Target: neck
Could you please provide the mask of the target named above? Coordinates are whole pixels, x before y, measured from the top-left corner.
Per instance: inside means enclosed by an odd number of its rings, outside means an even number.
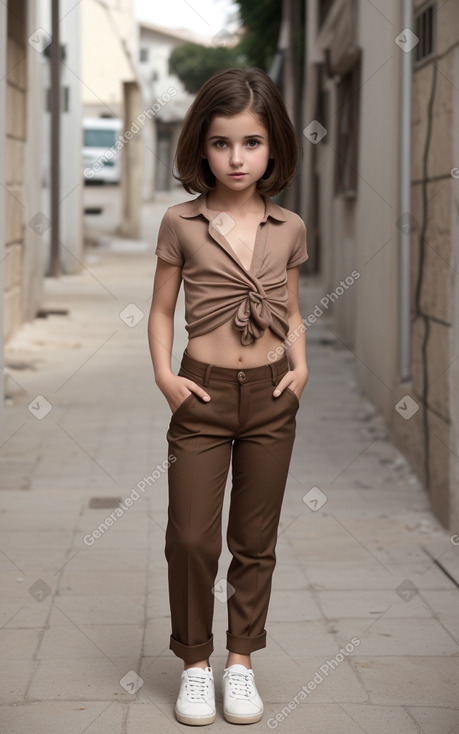
[[[242,191],[232,191],[222,187],[218,187],[213,191],[207,193],[207,204],[210,209],[222,211],[237,211],[241,212],[259,207],[261,202],[263,201],[261,196],[254,186]]]

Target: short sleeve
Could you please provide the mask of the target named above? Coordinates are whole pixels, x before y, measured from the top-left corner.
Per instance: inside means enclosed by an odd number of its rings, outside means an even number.
[[[300,218],[300,226],[299,231],[293,245],[289,260],[286,267],[289,269],[297,266],[306,261],[309,257],[307,250],[306,226]]]
[[[168,208],[163,218],[159,229],[156,249],[155,254],[162,259],[174,265],[183,266],[184,260],[180,245],[178,241],[173,223],[173,216]]]

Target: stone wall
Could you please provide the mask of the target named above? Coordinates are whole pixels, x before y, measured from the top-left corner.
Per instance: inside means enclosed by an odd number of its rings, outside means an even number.
[[[450,409],[451,399],[448,376],[451,363],[457,355],[451,354],[453,269],[452,264],[452,237],[454,180],[452,176],[454,131],[453,108],[454,89],[458,81],[454,79],[453,55],[459,44],[459,5],[443,4],[440,12],[435,14],[435,54],[413,68],[412,127],[412,205],[413,227],[411,237],[411,253],[412,377],[409,393],[419,405],[419,412],[409,420],[396,423],[391,436],[405,453],[429,492],[433,511],[447,527],[452,526],[452,488],[450,484],[451,463],[455,458],[450,436]],[[415,2],[415,8],[421,7],[421,2]]]
[[[7,77],[6,92],[6,178],[5,205],[6,213],[5,256],[4,337],[6,341],[21,323],[23,319],[23,310],[22,275],[23,271],[25,227],[24,214],[24,154],[26,134],[26,65],[27,53],[25,33],[26,0],[16,0],[8,3]]]

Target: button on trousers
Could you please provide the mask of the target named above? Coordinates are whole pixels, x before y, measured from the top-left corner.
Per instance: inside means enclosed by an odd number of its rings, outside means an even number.
[[[289,387],[277,398],[272,395],[275,387],[289,368],[286,355],[273,363],[242,370],[218,367],[192,359],[185,350],[178,374],[200,384],[212,398],[207,404],[192,392],[171,416],[167,436],[169,455],[173,456],[168,470],[169,498],[165,551],[167,561],[171,623],[170,649],[188,664],[207,659],[214,649],[212,627],[215,598],[226,602],[228,615],[227,650],[246,655],[266,646],[266,621],[276,558],[275,550],[279,520],[294,440],[299,399]],[[221,518],[225,487],[231,461],[232,484],[227,532],[227,544],[232,557],[225,584],[215,584],[222,544]]]

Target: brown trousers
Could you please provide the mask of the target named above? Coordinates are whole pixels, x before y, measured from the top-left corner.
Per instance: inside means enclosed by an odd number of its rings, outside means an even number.
[[[207,404],[191,392],[172,415],[167,435],[169,454],[174,456],[168,471],[169,499],[165,552],[167,561],[172,633],[169,648],[188,664],[209,658],[213,650],[212,624],[215,598],[227,602],[228,619],[227,650],[246,655],[267,645],[265,625],[271,591],[271,580],[276,561],[275,550],[279,520],[294,439],[299,401],[294,392],[287,387],[278,398],[273,396],[274,387],[289,369],[287,357],[263,366],[241,370],[213,366],[191,358],[185,350],[178,374],[203,386],[212,398]],[[221,519],[224,492],[232,454],[232,485],[227,540],[232,557],[224,587],[215,584],[222,544]]]

